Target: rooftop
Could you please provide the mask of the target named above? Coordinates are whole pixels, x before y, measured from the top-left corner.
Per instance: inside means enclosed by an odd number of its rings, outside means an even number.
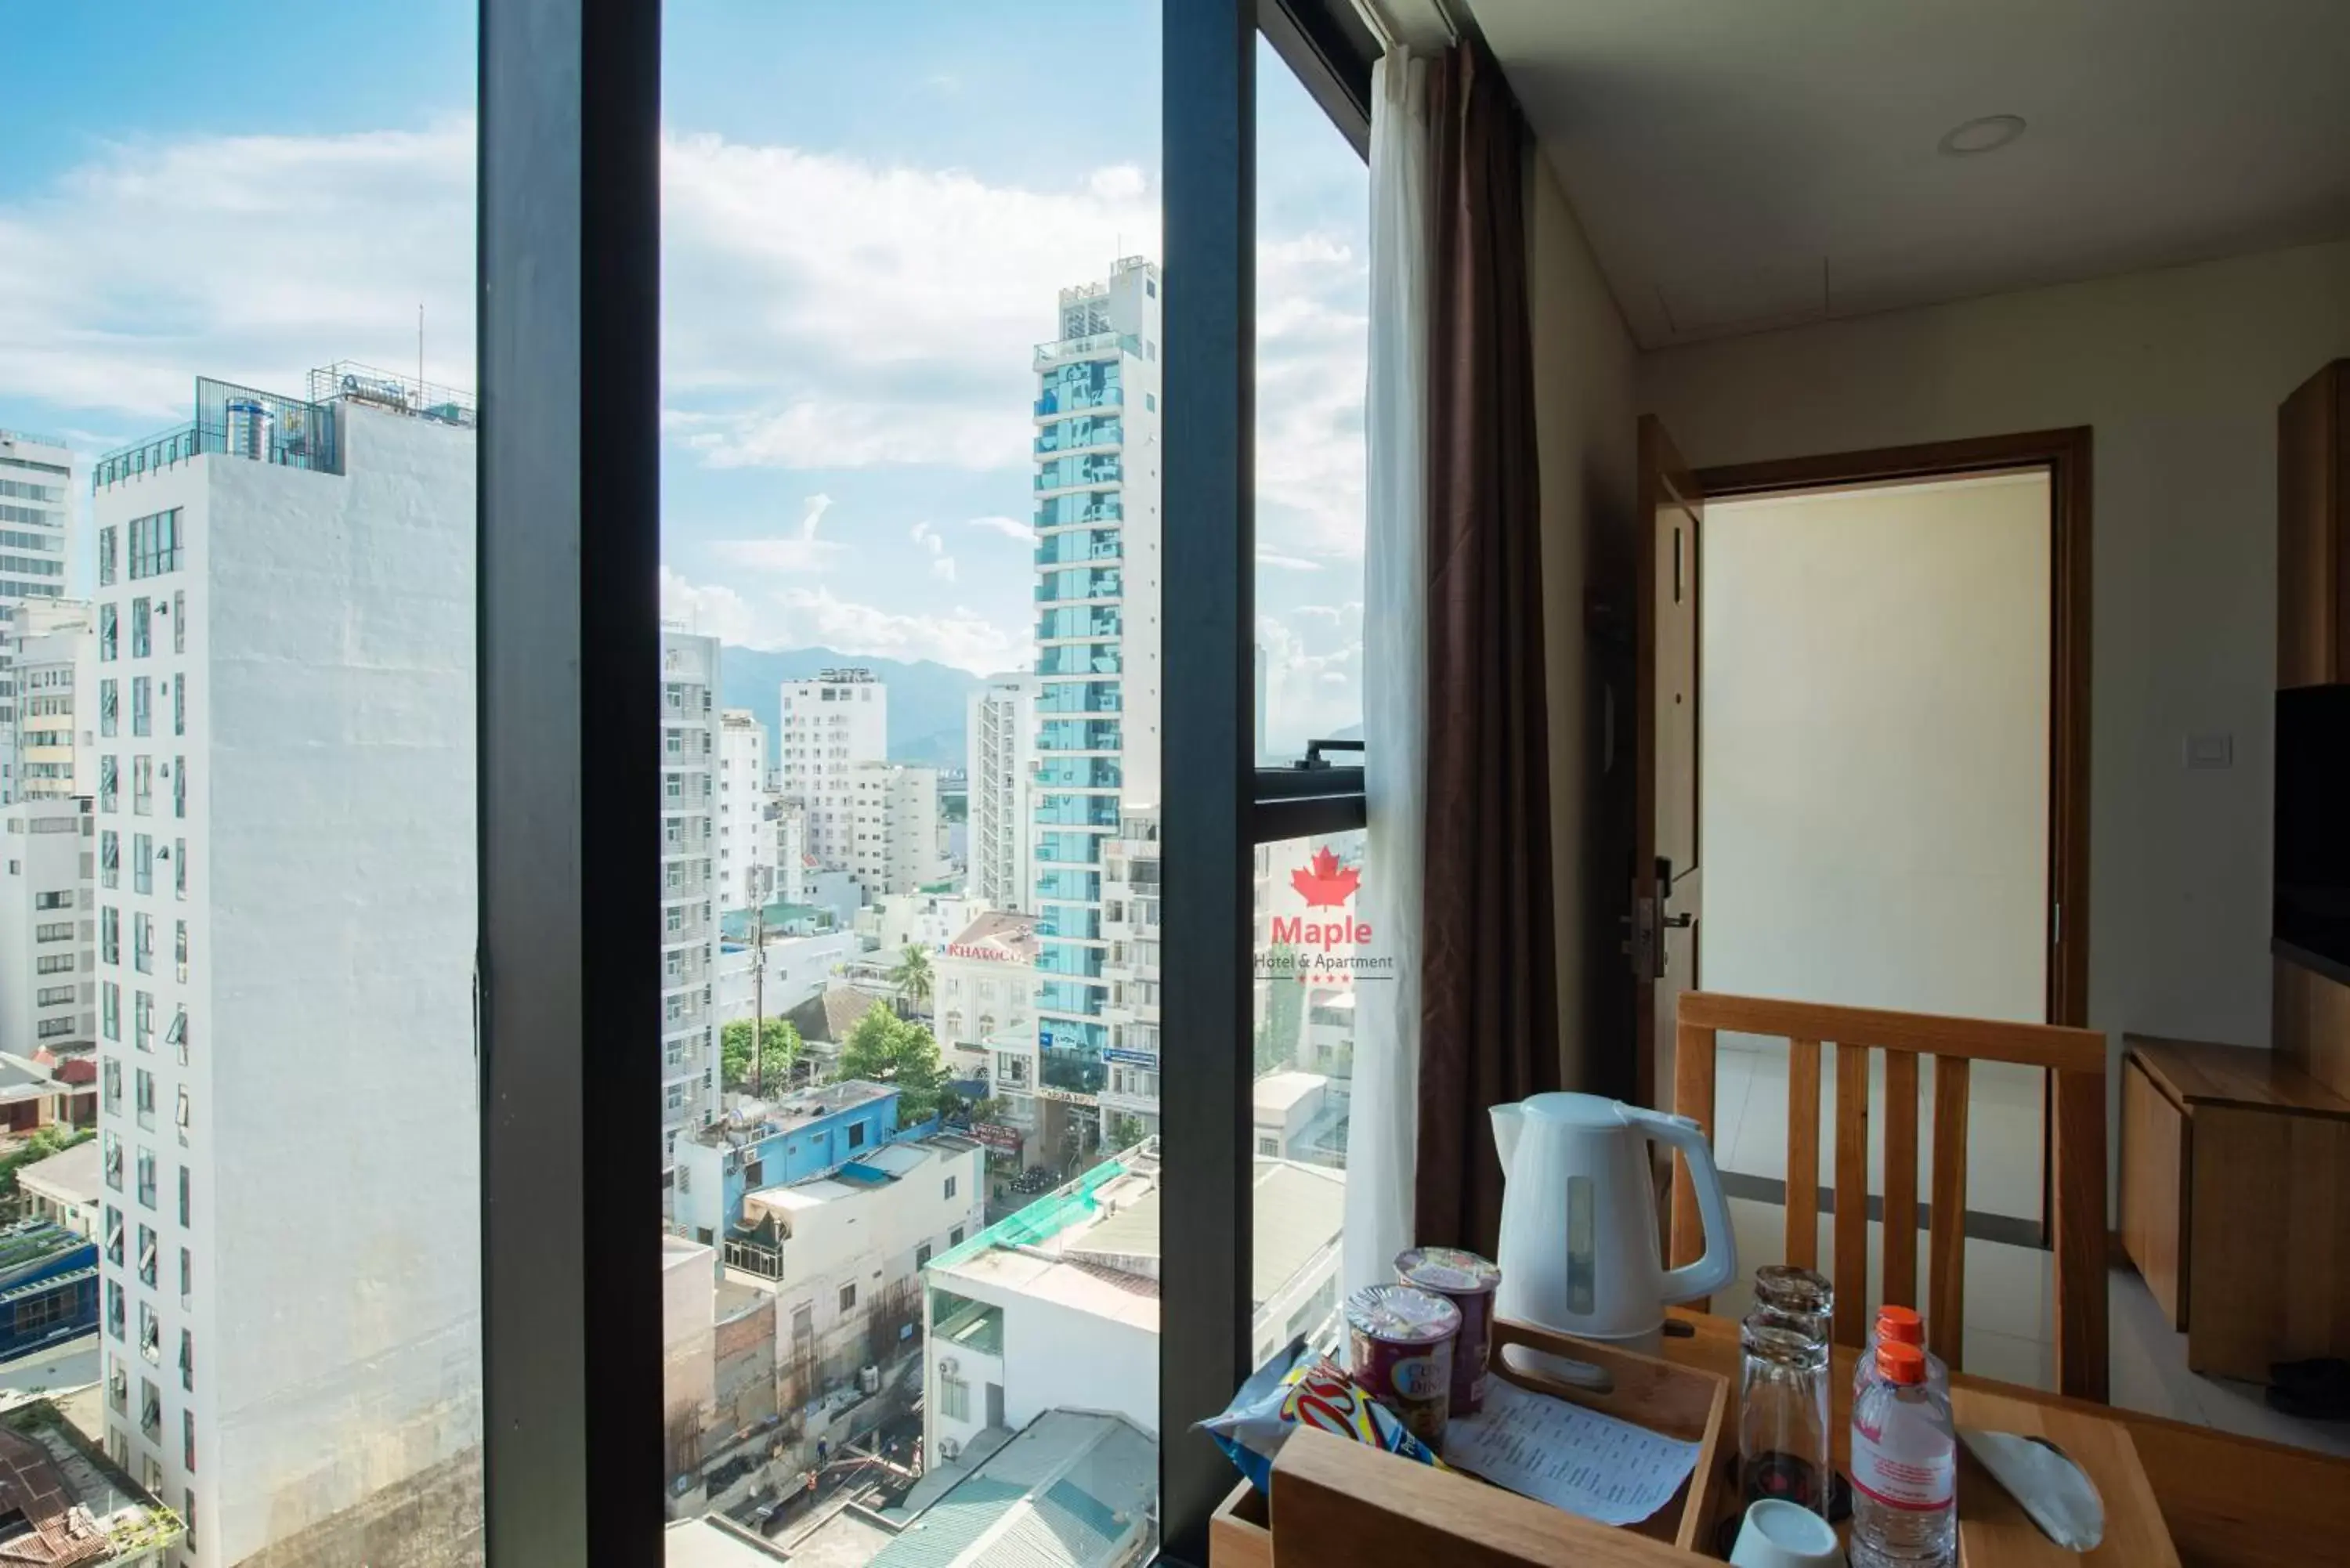
[[[1157,1155],[1148,1144],[1100,1166],[932,1261],[931,1276],[949,1290],[972,1284],[1045,1301],[1156,1332],[1159,1320],[1160,1206]],[[1252,1301],[1259,1308],[1338,1245],[1344,1220],[1344,1173],[1282,1159],[1259,1158],[1255,1163]]]
[[[1255,1082],[1253,1096],[1253,1107],[1259,1115],[1281,1116],[1312,1095],[1326,1087],[1328,1080],[1325,1075],[1301,1071],[1284,1071],[1272,1074]]]
[[[1154,1439],[1117,1416],[1055,1410],[1042,1415],[913,1519],[872,1561],[870,1568],[959,1568],[976,1563],[1017,1563],[1024,1568],[1106,1568],[1133,1559],[1149,1541],[1157,1487],[1158,1454]]]
[[[980,915],[947,943],[943,957],[973,959],[1011,963],[1034,963],[1039,952],[1033,916],[1011,911],[993,911]]]
[[[699,1142],[714,1147],[736,1146],[796,1131],[825,1119],[899,1095],[897,1086],[858,1078],[801,1089],[766,1103],[747,1101],[730,1117],[696,1130],[694,1137]]]
[[[763,1188],[744,1194],[744,1225],[755,1223],[754,1211],[804,1212],[865,1194],[896,1182],[936,1162],[971,1152],[980,1146],[973,1140],[951,1134],[938,1134],[920,1138],[891,1142],[869,1150],[833,1170],[789,1183]]]
[[[93,1136],[57,1153],[18,1169],[18,1183],[70,1203],[86,1204],[97,1202],[101,1185],[99,1140]]]
[[[20,1395],[17,1402],[0,1411],[0,1522],[19,1515],[28,1530],[0,1545],[0,1559],[11,1563],[58,1565],[104,1563],[119,1555],[172,1544],[184,1533],[180,1518],[140,1489],[66,1419],[48,1398]]]

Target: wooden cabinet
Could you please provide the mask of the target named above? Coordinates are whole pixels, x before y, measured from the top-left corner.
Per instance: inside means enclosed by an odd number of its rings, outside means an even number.
[[[2279,410],[2279,687],[2350,681],[2350,360],[2336,360],[2298,388]]]
[[[2122,1078],[2122,1120],[2120,1162],[2120,1227],[2123,1244],[2173,1328],[2184,1329],[2183,1240],[2187,1220],[2187,1125],[2183,1109],[2170,1099],[2135,1055],[2125,1062]]]
[[[2266,1382],[2272,1361],[2350,1355],[2350,1100],[2314,1080],[2282,1052],[2130,1036],[2126,1044],[2120,1165],[2123,1246],[2175,1325],[2187,1333],[2189,1367],[2198,1372]]]

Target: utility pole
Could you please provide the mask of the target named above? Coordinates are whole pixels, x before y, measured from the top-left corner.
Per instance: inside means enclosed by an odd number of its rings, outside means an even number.
[[[754,981],[754,1012],[753,1091],[754,1099],[764,1099],[764,917],[765,904],[763,897],[756,917],[753,966]]]

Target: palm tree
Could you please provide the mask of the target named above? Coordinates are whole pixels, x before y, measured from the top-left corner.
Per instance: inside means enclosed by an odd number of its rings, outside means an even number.
[[[934,976],[927,949],[919,943],[908,943],[903,950],[900,961],[889,972],[889,979],[897,991],[902,1006],[913,1016],[926,1015],[932,996]]]

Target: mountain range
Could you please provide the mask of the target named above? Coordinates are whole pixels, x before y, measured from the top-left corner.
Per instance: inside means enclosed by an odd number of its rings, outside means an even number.
[[[947,768],[966,766],[967,698],[985,682],[962,670],[929,660],[908,661],[868,656],[853,656],[826,648],[767,650],[725,645],[721,651],[721,706],[750,710],[768,729],[770,765],[774,765],[780,730],[780,686],[785,680],[810,679],[827,668],[868,668],[888,690],[887,745],[889,761]]]

